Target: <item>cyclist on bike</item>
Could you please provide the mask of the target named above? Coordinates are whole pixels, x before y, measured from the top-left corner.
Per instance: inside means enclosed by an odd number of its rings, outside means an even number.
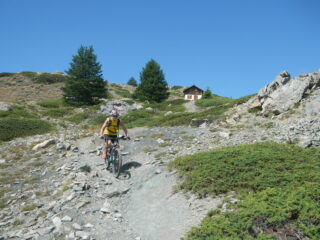
[[[126,138],[129,138],[128,133],[128,131],[124,124],[122,120],[119,119],[119,113],[117,109],[113,109],[111,113],[111,117],[107,118],[102,126],[100,130],[100,137],[104,139],[106,143],[105,146],[102,156],[103,159],[107,159],[108,155],[108,150],[115,141],[117,141],[119,130],[119,126],[123,129]]]

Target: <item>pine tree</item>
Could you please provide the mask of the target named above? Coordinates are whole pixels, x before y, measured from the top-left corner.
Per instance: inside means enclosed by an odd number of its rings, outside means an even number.
[[[70,67],[66,72],[69,76],[68,80],[65,81],[65,85],[62,89],[64,93],[64,98],[66,102],[70,104],[83,105],[93,105],[99,103],[100,98],[106,97],[107,91],[106,87],[107,83],[103,80],[102,75],[101,64],[98,62],[92,46],[87,47],[81,46],[78,50],[78,54],[73,57]]]
[[[209,87],[207,87],[207,88],[204,92],[202,98],[204,99],[208,99],[212,97],[212,93]]]
[[[145,66],[140,74],[140,83],[137,88],[134,94],[134,97],[139,99],[143,101],[147,100],[153,102],[159,102],[163,101],[169,97],[169,93],[168,86],[163,73],[158,63],[152,59]]]
[[[131,77],[128,81],[127,83],[128,85],[137,86],[138,85],[137,82],[134,77]]]

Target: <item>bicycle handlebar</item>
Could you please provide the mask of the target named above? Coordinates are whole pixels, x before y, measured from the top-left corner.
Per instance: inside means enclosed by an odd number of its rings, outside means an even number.
[[[126,140],[131,140],[130,136],[125,136],[121,135],[123,136],[117,137],[117,139]],[[106,138],[103,136],[99,136],[101,137],[99,138],[104,140]]]

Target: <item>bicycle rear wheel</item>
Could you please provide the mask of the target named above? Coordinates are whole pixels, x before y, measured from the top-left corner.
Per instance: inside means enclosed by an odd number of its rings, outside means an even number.
[[[120,174],[122,163],[122,159],[120,154],[118,150],[116,148],[113,152],[113,158],[112,165],[113,163],[112,169],[113,175],[117,178]]]

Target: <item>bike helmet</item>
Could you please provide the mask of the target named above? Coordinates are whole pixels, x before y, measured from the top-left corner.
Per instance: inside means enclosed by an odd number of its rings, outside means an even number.
[[[117,109],[115,109],[111,111],[111,116],[114,117],[119,117],[119,113]]]

